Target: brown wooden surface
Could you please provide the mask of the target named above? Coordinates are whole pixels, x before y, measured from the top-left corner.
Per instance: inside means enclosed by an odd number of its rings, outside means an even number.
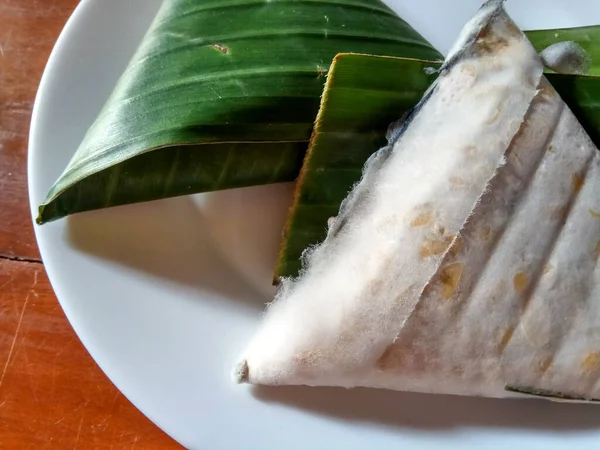
[[[0,0],[0,449],[171,449],[180,447],[147,419],[116,389],[96,365],[77,338],[58,304],[39,258],[28,208],[26,166],[27,140],[31,110],[41,74],[53,45],[67,19],[79,0]]]

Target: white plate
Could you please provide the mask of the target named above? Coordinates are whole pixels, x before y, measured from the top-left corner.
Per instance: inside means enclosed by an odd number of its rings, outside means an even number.
[[[261,310],[272,293],[269,282],[291,189],[287,184],[173,199],[88,213],[38,227],[36,233],[46,269],[59,300],[79,337],[103,370],[136,406],[185,447],[197,449],[362,449],[372,446],[376,449],[458,449],[505,448],[522,449],[597,448],[600,444],[600,410],[598,406],[559,405],[535,401],[490,400],[398,393],[384,391],[301,388],[255,389],[231,383],[230,368],[258,323]],[[29,179],[32,213],[70,158],[130,58],[157,9],[161,0],[83,0],[64,30],[49,61],[35,105],[30,141]],[[479,5],[479,0],[397,0],[389,2],[399,13],[444,52],[463,24]],[[512,0],[507,7],[522,27],[533,28],[600,24],[599,0]]]

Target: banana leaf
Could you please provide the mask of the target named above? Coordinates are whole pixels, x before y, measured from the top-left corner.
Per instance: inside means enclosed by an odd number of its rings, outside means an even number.
[[[335,58],[325,88],[323,98],[309,148],[296,188],[294,200],[285,228],[275,276],[275,282],[281,277],[296,277],[301,267],[301,256],[304,250],[322,241],[326,236],[328,219],[337,215],[341,203],[352,187],[361,177],[363,165],[370,155],[386,144],[386,131],[389,125],[397,120],[417,103],[436,75],[427,76],[424,69],[428,67],[438,68],[436,63],[396,58],[385,58],[366,55],[341,54]],[[594,140],[600,147],[600,77],[548,74],[548,78]],[[407,92],[405,86],[413,87]]]
[[[50,190],[39,210],[38,223],[48,222],[77,212],[206,191],[294,180],[299,172],[310,137],[327,73],[334,56],[342,51],[408,57],[436,60],[442,57],[427,41],[379,0],[165,0],[135,55],[65,170]]]

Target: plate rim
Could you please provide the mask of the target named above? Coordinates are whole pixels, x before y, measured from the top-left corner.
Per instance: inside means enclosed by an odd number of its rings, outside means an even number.
[[[34,188],[35,181],[32,176],[35,153],[34,148],[39,146],[40,139],[35,137],[39,135],[40,107],[45,101],[48,89],[52,88],[51,75],[57,70],[57,66],[66,49],[65,45],[73,39],[79,20],[87,13],[87,9],[97,0],[81,0],[68,18],[55,43],[45,65],[34,100],[30,124],[27,159],[27,182],[31,216],[37,245],[53,292],[70,325],[90,356],[105,375],[127,400],[157,427],[176,442],[186,448],[185,442],[181,440],[171,431],[164,428],[154,416],[150,408],[140,407],[137,402],[133,401],[127,393],[126,384],[123,385],[109,374],[111,363],[107,361],[100,355],[101,351],[87,334],[84,327],[72,311],[70,306],[71,302],[66,300],[67,296],[58,294],[62,290],[56,280],[56,273],[57,269],[53,264],[47,265],[46,261],[49,257],[49,253],[43,244],[41,245],[39,226],[34,222],[37,214],[37,206],[34,202]]]

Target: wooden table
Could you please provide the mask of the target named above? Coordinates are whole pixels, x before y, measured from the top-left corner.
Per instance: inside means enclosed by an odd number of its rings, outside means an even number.
[[[29,213],[26,170],[27,142],[31,111],[38,84],[48,56],[65,22],[79,0],[0,0],[0,449],[171,449],[180,447],[139,412],[111,383],[86,352],[65,317],[48,282],[36,245]]]

